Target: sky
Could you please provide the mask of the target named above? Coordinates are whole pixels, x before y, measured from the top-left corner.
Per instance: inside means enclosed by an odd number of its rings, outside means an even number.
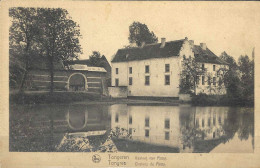
[[[194,40],[194,44],[206,43],[207,47],[211,50],[218,56],[225,51],[237,60],[240,55],[252,55],[252,50],[256,44],[259,28],[259,13],[254,3],[238,3],[214,2],[210,3],[204,2],[188,2],[190,3],[181,2],[95,2],[91,1],[82,5],[76,5],[66,8],[73,20],[77,22],[80,26],[82,38],[80,40],[83,49],[83,53],[79,59],[88,59],[89,55],[94,51],[98,51],[106,57],[110,61],[119,48],[129,44],[128,40],[129,32],[129,25],[134,21],[138,21],[147,25],[149,29],[155,33],[159,40],[163,37],[168,41],[183,39],[187,36],[189,40]]]

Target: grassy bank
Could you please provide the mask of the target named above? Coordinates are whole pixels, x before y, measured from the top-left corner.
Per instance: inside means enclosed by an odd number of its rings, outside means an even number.
[[[52,93],[46,92],[39,92],[35,93],[31,92],[32,93],[11,93],[9,98],[10,102],[10,103],[23,104],[39,104],[62,103],[69,103],[79,101],[93,101],[98,100],[100,99],[100,95],[95,93],[91,93],[75,92],[55,92],[51,94]]]
[[[178,100],[174,100],[168,101],[164,100],[158,101],[160,100],[141,99],[135,98],[113,98],[106,96],[102,96],[96,93],[84,92],[55,92],[51,94],[48,92],[27,92],[20,94],[22,93],[15,92],[17,93],[10,93],[10,104],[64,104],[68,103],[79,104],[77,103],[84,104],[117,104],[121,104],[142,105],[177,105],[179,104]]]
[[[227,95],[212,95],[200,94],[198,95],[193,95],[192,98],[192,104],[198,106],[248,106],[253,107],[254,105],[254,100],[246,100],[242,98],[236,97],[230,97]]]

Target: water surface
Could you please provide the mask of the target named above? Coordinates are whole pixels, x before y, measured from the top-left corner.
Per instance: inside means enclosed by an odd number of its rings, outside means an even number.
[[[254,146],[254,115],[253,108],[229,107],[197,107],[186,105],[175,106],[131,105],[124,104],[104,105],[93,105],[76,104],[72,105],[12,105],[10,108],[10,151],[49,151],[72,152],[90,152],[94,151],[109,152],[115,152],[119,151],[128,152],[168,152],[172,153],[185,152],[199,152],[203,153],[214,152],[224,153],[235,152],[253,152]]]

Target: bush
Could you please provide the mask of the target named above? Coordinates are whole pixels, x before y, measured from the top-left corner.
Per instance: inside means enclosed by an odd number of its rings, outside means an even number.
[[[246,100],[240,97],[235,97],[227,95],[210,95],[202,94],[202,93],[198,95],[193,95],[192,98],[192,103],[193,105],[206,106],[253,106],[254,104],[253,99],[249,101],[250,100]]]

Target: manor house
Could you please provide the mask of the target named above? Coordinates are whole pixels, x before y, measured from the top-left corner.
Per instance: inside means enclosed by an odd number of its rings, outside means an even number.
[[[185,39],[167,42],[165,38],[161,38],[161,43],[149,44],[143,44],[139,47],[119,49],[112,60],[112,70],[111,75],[113,90],[114,92],[117,87],[121,91],[123,90],[128,97],[134,96],[143,97],[171,97],[178,98],[180,93],[180,85],[181,77],[180,75],[183,70],[182,63],[183,59],[192,57],[200,64],[202,69],[206,70],[208,75],[201,75],[197,77],[196,94],[200,93],[213,94],[225,94],[226,89],[224,88],[224,84],[219,82],[221,78],[217,72],[221,68],[228,68],[228,64],[219,58],[209,49],[207,47],[205,43],[200,43],[200,45],[194,45],[193,40],[189,40],[186,36]]]

